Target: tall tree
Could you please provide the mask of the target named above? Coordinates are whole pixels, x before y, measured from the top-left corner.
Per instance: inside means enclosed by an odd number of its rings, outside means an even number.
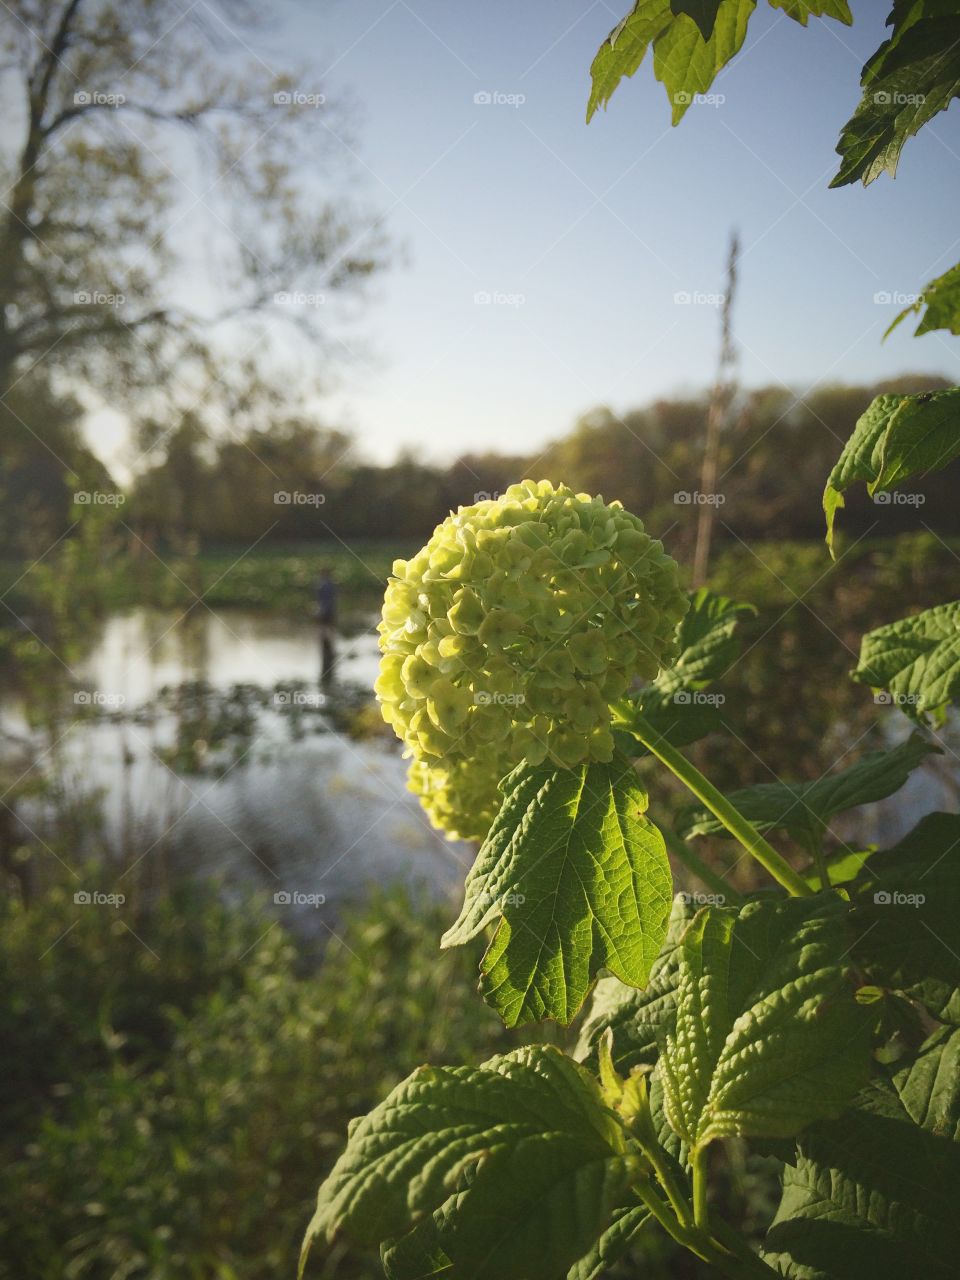
[[[319,85],[269,67],[259,38],[261,8],[242,0],[208,0],[192,7],[174,0],[7,0],[0,9],[0,86],[7,120],[0,156],[4,192],[0,214],[0,398],[36,363],[116,396],[189,378],[190,361],[208,352],[211,327],[229,317],[284,316],[317,336],[324,308],[286,303],[282,293],[315,301],[353,286],[376,265],[380,249],[358,227],[355,214],[330,192],[318,194],[318,179],[331,185],[333,145],[325,124],[331,110]],[[201,305],[186,307],[177,286],[202,274]]]

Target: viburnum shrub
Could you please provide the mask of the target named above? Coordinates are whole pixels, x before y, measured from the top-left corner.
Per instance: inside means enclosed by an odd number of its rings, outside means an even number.
[[[413,761],[410,782],[435,824],[453,836],[482,838],[499,808],[498,783],[519,762],[572,767],[587,759],[609,762],[614,755],[610,703],[624,694],[633,676],[653,677],[676,656],[675,626],[687,609],[687,598],[678,585],[678,566],[644,530],[643,522],[620,507],[543,481],[513,484],[502,497],[459,509],[438,527],[427,545],[410,561],[397,560],[385,596],[380,632],[383,657],[376,687],[384,717],[406,744]]]
[[[380,704],[412,756],[410,780],[435,824],[481,842],[458,918],[441,941],[448,948],[487,934],[479,989],[508,1026],[580,1020],[572,1051],[531,1043],[474,1067],[421,1067],[350,1129],[346,1147],[321,1189],[300,1266],[317,1240],[378,1246],[389,1280],[592,1280],[622,1261],[645,1231],[658,1227],[716,1271],[732,1277],[850,1280],[956,1275],[960,1233],[960,815],[933,812],[891,848],[849,846],[829,836],[834,815],[892,795],[938,746],[938,725],[960,693],[960,601],[948,602],[865,634],[853,678],[915,723],[910,737],[813,781],[768,781],[723,796],[680,749],[725,727],[709,689],[737,657],[736,623],[747,606],[702,590],[683,596],[674,562],[619,505],[527,480],[501,497],[451,514],[417,557],[397,564],[383,604]],[[943,0],[895,0],[891,35],[863,70],[864,98],[841,136],[839,184],[893,170],[904,142],[960,91],[960,6]],[[594,60],[591,112],[639,65],[649,44],[678,118],[740,46],[755,0],[638,0]],[[858,422],[823,493],[830,545],[845,490],[860,480],[875,494],[960,455],[960,388],[928,394],[879,396]],[[719,1211],[711,1180],[711,1147],[736,1136],[781,1163],[783,1198],[758,1253]],[[701,836],[733,838],[773,882],[742,897],[693,851]],[[921,329],[960,331],[960,266],[923,291]],[[643,778],[664,766],[691,792],[668,826],[650,821]],[[769,0],[798,22],[820,15],[851,21],[845,0]],[[674,853],[712,892],[674,897],[664,832]]]

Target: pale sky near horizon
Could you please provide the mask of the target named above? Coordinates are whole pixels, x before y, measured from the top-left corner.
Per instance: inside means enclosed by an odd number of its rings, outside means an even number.
[[[905,147],[898,179],[829,191],[839,128],[857,103],[860,66],[883,38],[884,0],[854,0],[854,27],[812,19],[807,30],[764,5],[757,7],[744,49],[712,87],[716,102],[693,105],[678,128],[670,129],[668,102],[648,59],[588,127],[584,118],[590,60],[628,0],[491,0],[472,4],[435,0],[342,0],[311,6],[284,0],[270,7],[278,25],[253,50],[269,67],[305,63],[301,92],[347,93],[358,102],[353,163],[362,200],[384,213],[386,229],[402,251],[396,264],[372,285],[368,304],[342,334],[355,354],[337,369],[336,384],[316,409],[326,424],[351,428],[366,456],[387,462],[403,447],[443,461],[464,450],[529,451],[568,430],[579,414],[601,403],[620,411],[709,384],[716,356],[718,313],[708,299],[722,288],[728,232],[738,226],[744,244],[735,327],[744,384],[784,383],[801,390],[821,381],[866,382],[909,370],[939,372],[958,380],[958,341],[940,333],[914,340],[906,324],[881,344],[899,294],[911,294],[960,257],[960,110],[941,114]],[[107,456],[116,451],[114,429],[101,422],[94,442]]]

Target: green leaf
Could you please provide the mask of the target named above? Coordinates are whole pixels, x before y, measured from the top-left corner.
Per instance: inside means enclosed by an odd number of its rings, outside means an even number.
[[[682,939],[675,1028],[666,1035],[658,1072],[663,1084],[666,1115],[672,1128],[693,1150],[726,1136],[790,1137],[819,1117],[836,1115],[863,1084],[869,1070],[869,1038],[874,1015],[854,1000],[854,984],[841,958],[848,949],[843,906],[834,899],[808,898],[778,902],[756,901],[741,909],[708,907],[700,910]]]
[[[433,1228],[423,1227],[419,1240],[392,1243],[387,1251],[400,1276],[419,1259],[434,1267],[448,1257],[457,1276],[477,1280],[554,1280],[578,1261],[605,1227],[639,1169],[638,1158],[627,1153],[623,1126],[602,1103],[595,1081],[580,1067],[551,1046],[527,1046],[474,1068],[420,1068],[351,1129],[347,1146],[319,1191],[318,1206],[304,1242],[303,1259],[316,1239],[331,1241],[343,1234],[359,1245],[373,1245],[408,1233],[425,1215],[433,1214]]]
[[[850,884],[857,879],[868,860],[878,849],[874,844],[863,849],[853,849],[843,846],[825,856],[824,860],[828,875],[830,885],[834,887]],[[821,887],[821,878],[818,869],[814,864],[804,869],[801,873],[803,879],[810,887],[816,890]]]
[[[601,978],[595,987],[573,1056],[592,1067],[596,1063],[596,1046],[609,1029],[613,1035],[613,1062],[619,1072],[625,1076],[636,1066],[654,1064],[658,1055],[663,1029],[672,1022],[676,1007],[676,991],[679,972],[681,935],[697,910],[689,895],[680,894],[674,900],[663,947],[650,972],[649,984],[643,991],[627,986],[615,977]]]
[[[912,1122],[901,1095],[889,1085],[876,1082],[837,1120],[815,1125],[799,1138],[796,1166],[785,1166],[783,1198],[764,1245],[764,1260],[791,1280],[900,1280],[910,1275],[946,1279],[956,1275],[956,1209],[960,1191],[960,1146]]]
[[[571,1268],[566,1280],[597,1280],[608,1273],[609,1269],[626,1257],[651,1219],[648,1209],[641,1204],[616,1209],[609,1224],[590,1251]]]
[[[819,833],[837,813],[886,798],[902,787],[914,769],[930,754],[940,754],[940,749],[917,732],[891,750],[868,753],[850,767],[811,782],[759,784],[731,793],[729,799],[761,832],[782,827],[799,836]],[[676,823],[677,831],[685,838],[706,835],[730,835],[725,827],[705,808],[689,806],[681,810]]]
[[[861,79],[863,95],[855,113],[842,129],[837,149],[842,158],[840,169],[831,186],[841,186],[861,179],[865,186],[885,171],[895,177],[899,157],[907,140],[940,111],[945,110],[960,92],[960,18],[954,5],[943,0],[896,0],[888,22],[893,28],[890,39],[881,46],[864,67]]]
[[[960,1143],[960,1027],[940,1027],[925,1043],[912,1060],[894,1073],[893,1081],[903,1106],[913,1123],[938,1136]]]
[[[602,44],[591,66],[592,88],[587,109],[588,123],[600,105],[606,106],[622,78],[633,76],[641,64],[651,42],[674,21],[668,0],[636,0],[631,13],[619,22]]]
[[[960,453],[960,388],[911,395],[888,394],[876,397],[858,421],[827,481],[823,499],[827,528],[827,543],[832,550],[836,510],[844,506],[843,492],[858,480],[865,481],[870,495],[890,489],[906,477],[942,468]]]
[[[960,1025],[960,948],[957,944],[957,921],[960,917],[960,815],[935,812],[927,816],[895,847],[873,854],[868,865],[866,879],[854,902],[854,927],[859,938],[852,954],[870,981],[892,990],[900,990],[923,1006],[937,1019]]]
[[[618,757],[610,764],[590,763],[571,770],[521,764],[501,784],[505,800],[466,879],[464,905],[458,920],[442,939],[443,948],[466,943],[499,918],[497,929],[481,963],[482,991],[509,1027],[550,1017],[567,1026],[582,1005],[599,970],[604,967],[632,987],[645,985],[664,938],[671,894],[671,873],[661,833],[644,815],[648,800],[629,761]]]
[[[858,665],[852,673],[852,679],[876,689],[888,690],[891,701],[913,716],[937,712],[952,702],[960,691],[960,602],[950,602],[883,626],[867,633],[862,639]]]
[[[439,1276],[451,1277],[453,1265],[440,1244],[439,1233],[443,1218],[441,1209],[436,1214],[423,1218],[411,1232],[396,1239],[384,1242],[381,1246],[381,1260],[386,1280],[427,1280]]]
[[[665,669],[634,699],[625,699],[614,708],[617,727],[627,733],[631,733],[631,717],[638,713],[674,746],[684,746],[723,725],[717,708],[723,701],[702,692],[726,673],[740,651],[738,628],[744,615],[755,613],[754,607],[702,589],[690,593],[690,608],[677,627],[679,656],[669,669]]]
[[[710,38],[704,41],[694,22],[686,17],[677,18],[654,42],[654,71],[656,78],[663,83],[672,106],[672,124],[678,124],[696,96],[709,90],[717,74],[738,52],[744,40],[749,20],[755,8],[756,0],[722,0]]]
[[[960,262],[926,285],[917,301],[899,313],[886,331],[887,335],[909,314],[918,314],[922,308],[927,308],[915,331],[914,336],[944,328],[954,334],[960,334]]]
[[[806,27],[809,16],[833,18],[849,26],[853,21],[847,0],[768,0],[772,8],[781,10],[787,15]]]
[[[671,0],[671,11],[676,17],[685,14],[695,22],[704,42],[709,40],[713,32],[717,16],[723,0]]]

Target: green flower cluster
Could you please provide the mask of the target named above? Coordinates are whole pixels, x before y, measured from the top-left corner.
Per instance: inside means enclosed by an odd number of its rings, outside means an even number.
[[[396,560],[385,596],[380,630],[381,667],[376,689],[383,715],[414,757],[409,781],[434,823],[453,837],[482,838],[498,810],[498,782],[522,760],[572,768],[586,759],[610,760],[613,750],[609,704],[623,695],[635,676],[651,679],[675,658],[675,630],[687,607],[676,564],[644,530],[643,523],[620,506],[548,483],[525,480],[498,498],[459,509],[438,526],[427,545],[411,561]]]

